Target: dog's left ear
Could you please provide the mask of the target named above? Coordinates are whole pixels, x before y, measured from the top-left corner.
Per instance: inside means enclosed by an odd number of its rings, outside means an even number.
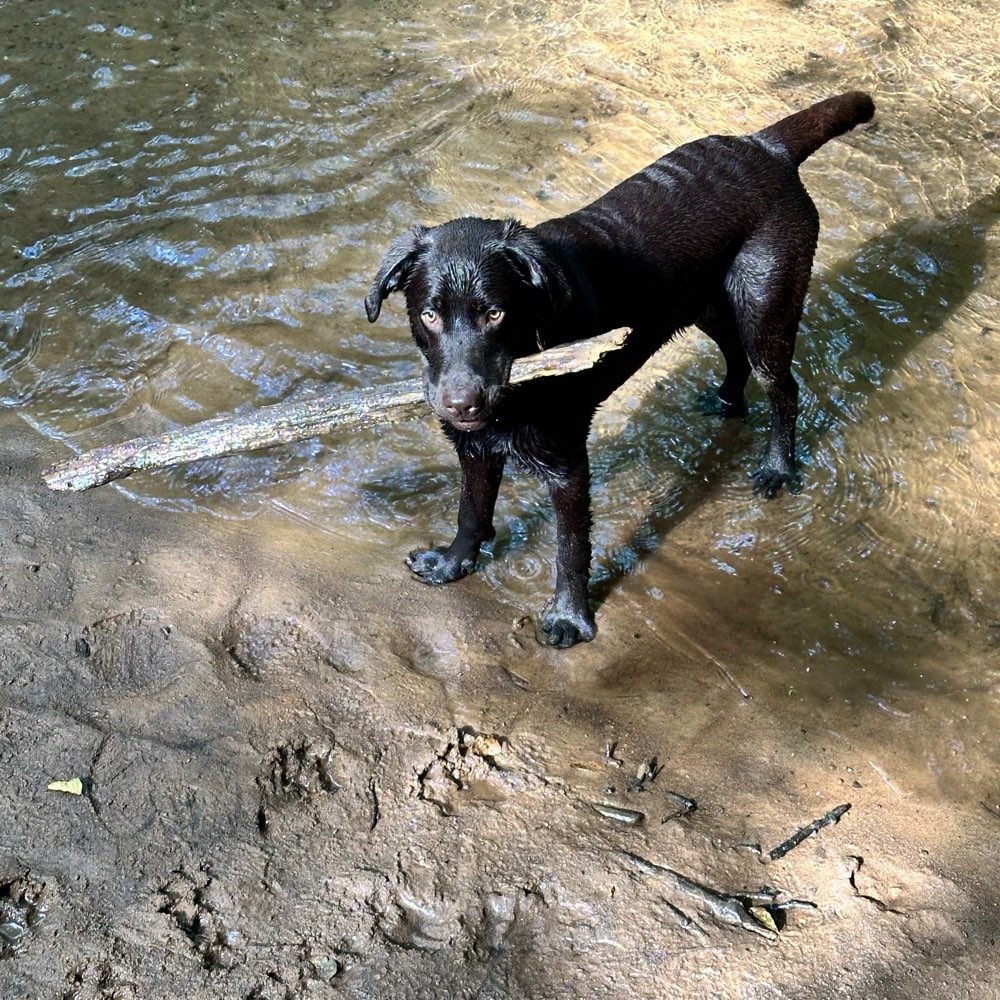
[[[416,259],[425,246],[426,227],[418,226],[392,241],[377,271],[365,300],[366,314],[369,322],[375,322],[380,314],[382,302],[392,293],[401,288],[408,279]]]
[[[532,231],[516,220],[508,219],[503,222],[502,247],[523,271],[530,284],[542,293],[556,311],[563,307],[570,297],[570,287],[562,270]]]

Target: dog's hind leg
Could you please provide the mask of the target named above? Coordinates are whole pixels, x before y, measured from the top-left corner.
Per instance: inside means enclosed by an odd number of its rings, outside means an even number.
[[[755,377],[766,393],[770,404],[769,438],[768,449],[759,467],[752,475],[754,482],[754,492],[771,499],[786,484],[795,492],[799,486],[799,478],[794,456],[795,444],[795,426],[797,415],[798,384],[788,369],[776,368],[765,361],[753,366]]]
[[[760,233],[740,251],[727,278],[727,286],[743,345],[753,374],[767,396],[770,406],[769,442],[764,458],[753,476],[755,492],[771,499],[785,483],[792,489],[799,485],[795,459],[795,427],[798,409],[798,385],[791,372],[792,356],[809,277],[818,228],[815,212],[805,213],[799,209],[797,228],[784,220],[770,232]]]
[[[711,338],[721,350],[726,364],[726,375],[714,398],[709,392],[704,398],[706,412],[721,414],[725,417],[740,417],[746,414],[744,391],[751,369],[746,351],[741,341],[736,319],[728,299],[722,295],[711,302],[696,321],[696,326]]]
[[[495,454],[477,455],[460,450],[459,455],[462,472],[462,483],[456,536],[450,545],[412,551],[407,558],[407,565],[421,581],[430,584],[443,584],[459,579],[474,571],[481,544],[494,536],[493,515],[504,467],[504,456]]]

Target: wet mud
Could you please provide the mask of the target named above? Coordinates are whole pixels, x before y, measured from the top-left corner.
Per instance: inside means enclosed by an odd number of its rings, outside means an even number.
[[[993,876],[1000,816],[977,803],[922,800],[903,757],[887,773],[876,712],[846,732],[830,732],[791,698],[741,691],[697,650],[680,663],[634,610],[609,597],[600,641],[565,655],[545,650],[481,588],[433,592],[401,576],[390,591],[352,563],[350,551],[299,549],[268,520],[195,537],[113,493],[64,500],[40,487],[37,435],[5,417],[8,462],[0,489],[7,526],[21,527],[30,511],[42,516],[28,562],[7,530],[3,566],[31,606],[7,607],[0,621],[4,791],[0,799],[0,976],[9,997],[297,997],[868,996],[992,996],[998,913]],[[839,803],[851,806],[778,857],[774,849]],[[59,586],[39,593],[34,566],[59,565]],[[650,709],[652,683],[669,703],[673,725]],[[388,580],[403,567],[388,551],[375,573]],[[77,777],[79,795],[48,787]],[[740,662],[716,643],[712,655]]]

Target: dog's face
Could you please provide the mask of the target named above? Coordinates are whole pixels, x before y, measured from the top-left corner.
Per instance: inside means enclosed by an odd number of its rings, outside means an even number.
[[[418,227],[392,242],[365,299],[367,318],[373,323],[380,313],[382,301],[395,290],[404,291],[412,334],[426,361],[425,386],[428,403],[438,415],[460,431],[472,431],[488,424],[509,377],[513,360],[539,349],[539,329],[568,295],[567,280],[536,237],[516,220],[491,220],[470,217],[457,219],[433,228]]]

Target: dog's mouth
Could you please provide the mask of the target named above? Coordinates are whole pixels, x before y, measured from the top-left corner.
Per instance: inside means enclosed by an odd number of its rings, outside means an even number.
[[[497,418],[497,407],[506,388],[506,383],[477,377],[463,380],[444,381],[445,388],[441,387],[443,380],[432,381],[429,370],[425,375],[425,398],[436,415],[447,426],[464,433],[478,431],[494,423]]]
[[[450,424],[458,430],[465,432],[469,432],[479,430],[486,426],[489,421],[485,418],[479,418],[463,419],[448,417],[447,419]]]
[[[480,430],[493,423],[496,419],[494,401],[487,395],[468,401],[463,405],[445,406],[438,393],[427,388],[426,398],[436,416],[445,424],[461,432],[472,432]]]

